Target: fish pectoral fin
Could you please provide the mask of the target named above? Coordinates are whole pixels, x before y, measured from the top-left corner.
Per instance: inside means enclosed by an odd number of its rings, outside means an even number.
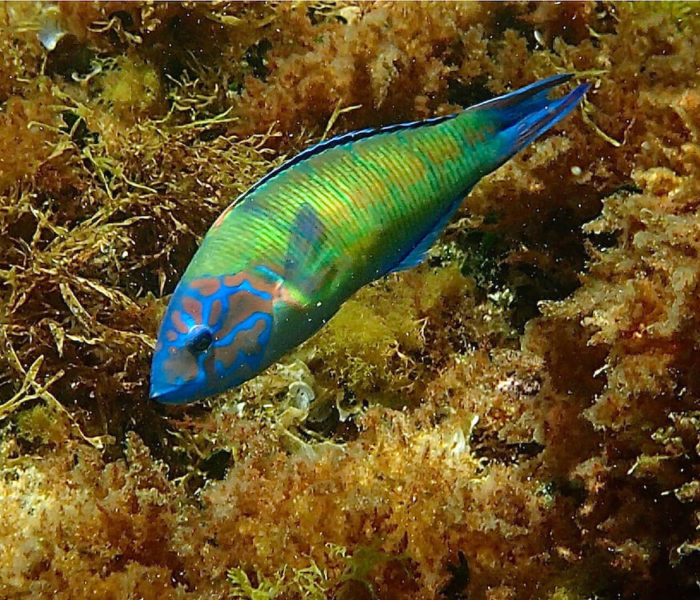
[[[280,302],[287,306],[303,311],[309,310],[315,307],[319,297],[325,297],[326,289],[333,285],[340,270],[337,265],[332,264],[325,268],[316,268],[301,278],[294,281],[288,279],[280,282],[275,297],[275,303]]]
[[[302,281],[310,273],[311,269],[318,261],[320,249],[320,243],[323,233],[324,227],[313,207],[308,203],[304,203],[300,207],[292,225],[283,267],[283,276],[286,281]]]
[[[327,248],[323,243],[325,228],[313,207],[306,202],[300,207],[292,226],[286,255],[283,265],[283,273],[279,299],[304,310],[314,303],[323,290],[334,284],[344,262],[343,256]]]

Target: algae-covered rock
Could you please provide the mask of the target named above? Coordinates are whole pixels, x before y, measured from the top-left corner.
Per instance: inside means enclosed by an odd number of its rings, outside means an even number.
[[[259,3],[27,2],[0,7],[0,498],[0,598],[286,598],[551,599],[697,597],[700,562],[700,57],[700,14],[695,4],[360,2]],[[165,410],[147,399],[150,355],[164,305],[209,225],[232,200],[276,164],[325,135],[450,112],[549,75],[570,71],[594,85],[579,110],[476,187],[424,265],[361,289],[323,330],[284,360],[244,386],[184,410]]]

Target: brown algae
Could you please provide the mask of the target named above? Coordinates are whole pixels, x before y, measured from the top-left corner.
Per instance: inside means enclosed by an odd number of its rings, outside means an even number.
[[[691,3],[649,4],[600,3],[518,4],[349,2],[229,3],[59,3],[5,3],[0,9],[0,485],[0,596],[8,598],[392,598],[549,599],[694,597],[700,570],[700,145],[699,10]],[[424,267],[379,281],[350,300],[328,326],[287,359],[243,387],[184,413],[168,414],[146,399],[154,333],[165,302],[207,228],[229,202],[282,159],[329,133],[441,114],[566,70],[595,83],[583,108],[476,187]]]

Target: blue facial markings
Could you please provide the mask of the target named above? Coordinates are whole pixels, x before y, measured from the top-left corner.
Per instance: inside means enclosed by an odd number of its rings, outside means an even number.
[[[252,271],[230,276],[206,277],[180,283],[173,294],[159,334],[159,348],[154,355],[152,389],[162,386],[166,391],[160,394],[163,398],[170,397],[174,403],[178,397],[202,397],[230,387],[248,379],[266,365],[266,350],[272,336],[274,321],[274,309],[273,304],[278,283],[268,273]]]

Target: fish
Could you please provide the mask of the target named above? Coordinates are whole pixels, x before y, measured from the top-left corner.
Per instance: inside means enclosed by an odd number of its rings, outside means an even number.
[[[453,114],[347,133],[309,147],[267,174],[224,210],[212,224],[172,294],[161,323],[152,360],[149,397],[163,404],[185,404],[234,388],[251,379],[317,332],[355,292],[375,279],[419,265],[473,186],[570,113],[590,87],[585,82],[557,100],[548,98],[552,88],[572,79],[572,74],[558,74]]]

